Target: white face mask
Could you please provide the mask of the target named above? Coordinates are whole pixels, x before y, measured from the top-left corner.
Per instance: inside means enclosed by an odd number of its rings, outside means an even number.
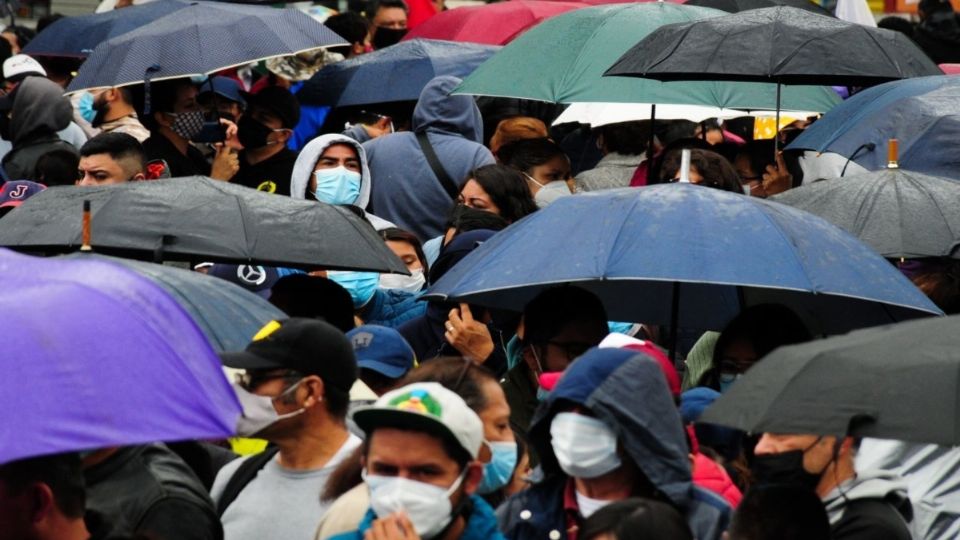
[[[363,477],[370,490],[370,499],[371,507],[379,518],[402,510],[411,521],[417,534],[424,539],[432,538],[442,531],[453,519],[450,497],[460,487],[468,469],[465,468],[463,472],[449,488],[445,489],[441,487],[400,477],[392,477],[369,475],[364,470]]]
[[[551,423],[550,431],[552,439],[551,444],[561,469],[569,476],[576,478],[596,478],[619,467],[621,462],[617,452],[617,437],[601,420],[575,413],[563,412],[556,415]]]
[[[538,190],[534,197],[535,202],[539,208],[544,208],[561,197],[572,195],[568,185],[565,181],[558,180],[549,182]]]
[[[425,278],[422,268],[411,272],[411,276],[406,276],[399,274],[381,274],[379,280],[379,287],[383,289],[398,289],[413,293],[419,292],[425,283]]]
[[[236,434],[241,437],[253,437],[278,421],[296,416],[304,412],[306,408],[301,408],[295,411],[281,415],[277,411],[273,405],[274,401],[295,390],[299,383],[299,381],[275,398],[253,394],[236,383],[232,383],[233,389],[242,407],[243,412],[237,423]]]

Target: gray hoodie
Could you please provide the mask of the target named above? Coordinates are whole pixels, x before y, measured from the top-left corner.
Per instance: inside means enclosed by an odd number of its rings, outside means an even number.
[[[432,171],[418,144],[415,133],[425,133],[447,174],[458,187],[472,169],[495,162],[493,156],[482,144],[483,123],[479,110],[471,96],[449,94],[462,82],[457,77],[441,76],[432,80],[422,91],[412,117],[412,132],[402,132],[385,135],[364,143],[373,177],[372,211],[424,239],[436,237],[444,232],[445,219],[454,202]]]
[[[364,147],[355,140],[347,136],[338,134],[326,134],[311,140],[300,152],[295,162],[291,178],[290,189],[290,196],[295,199],[305,199],[310,179],[319,158],[328,147],[334,144],[347,144],[356,150],[360,164],[361,181],[359,196],[352,204],[366,210],[369,203],[371,190],[371,177]],[[367,212],[366,218],[378,231],[394,225]]]
[[[58,137],[57,132],[67,127],[72,120],[72,108],[68,100],[63,97],[63,89],[55,83],[43,77],[27,77],[16,89],[10,121],[10,134],[13,146],[9,153],[3,158],[3,167],[9,179],[32,179],[37,160],[43,155],[53,150],[64,149],[76,152],[75,148]]]

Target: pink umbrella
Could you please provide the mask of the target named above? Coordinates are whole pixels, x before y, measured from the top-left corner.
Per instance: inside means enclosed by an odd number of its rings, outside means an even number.
[[[550,17],[572,10],[585,7],[584,3],[574,2],[533,0],[514,0],[479,6],[459,7],[442,12],[432,17],[407,33],[403,40],[424,38],[495,45],[505,45],[529,28]]]

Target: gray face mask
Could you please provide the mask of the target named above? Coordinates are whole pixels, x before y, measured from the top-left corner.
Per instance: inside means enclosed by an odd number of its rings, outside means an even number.
[[[540,208],[544,208],[561,197],[572,195],[566,182],[558,180],[549,182],[541,187],[535,195],[534,198],[536,205]]]
[[[254,437],[268,427],[282,420],[296,416],[304,412],[306,408],[301,408],[295,411],[280,415],[272,403],[295,390],[300,383],[298,382],[274,398],[253,394],[235,383],[231,384],[241,405],[243,413],[237,422],[236,434],[241,437]]]

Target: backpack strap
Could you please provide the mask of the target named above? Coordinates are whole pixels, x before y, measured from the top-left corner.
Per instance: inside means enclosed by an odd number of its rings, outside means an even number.
[[[247,485],[257,476],[259,472],[278,452],[280,448],[272,447],[267,449],[260,453],[249,458],[241,464],[228,481],[217,503],[217,512],[219,517],[222,517],[225,511]]]
[[[431,169],[443,188],[453,200],[457,200],[459,194],[459,190],[454,182],[446,172],[442,166],[427,136],[426,132],[417,132],[415,135],[422,151]]]

